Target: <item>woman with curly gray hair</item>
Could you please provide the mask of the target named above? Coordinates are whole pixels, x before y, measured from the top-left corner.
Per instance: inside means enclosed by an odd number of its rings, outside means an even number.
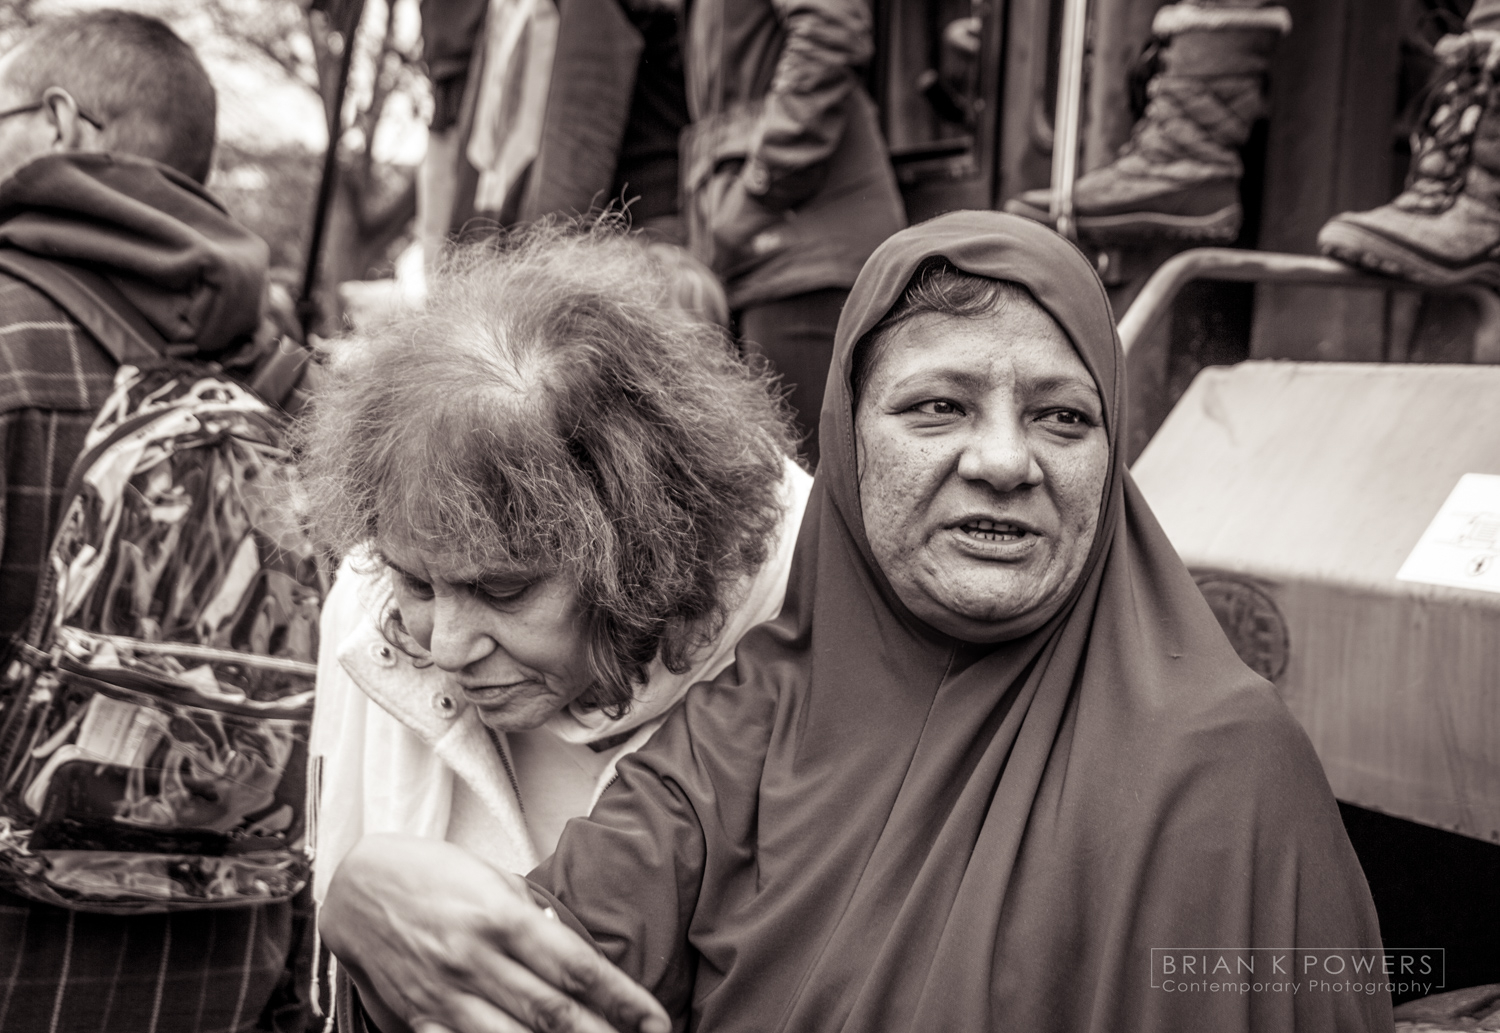
[[[312,755],[319,809],[315,890],[319,898],[340,858],[366,833],[401,831],[464,845],[499,867],[523,873],[550,854],[566,820],[586,813],[612,777],[616,760],[641,746],[692,685],[725,668],[742,633],[778,613],[810,478],[792,462],[789,423],[769,385],[735,358],[723,333],[672,306],[670,273],[634,240],[605,230],[581,233],[544,228],[496,247],[464,252],[432,284],[425,307],[375,330],[338,359],[299,434],[308,509],[317,539],[347,558],[325,608]]]

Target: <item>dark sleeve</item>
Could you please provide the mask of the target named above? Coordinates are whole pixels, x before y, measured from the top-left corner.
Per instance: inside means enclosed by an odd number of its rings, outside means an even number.
[[[334,1026],[336,1033],[391,1033],[377,1024],[370,1015],[366,1007],[364,998],[346,969],[342,965],[337,968],[332,987]],[[400,1028],[393,1023],[392,1030]]]
[[[422,25],[423,57],[430,77],[436,82],[464,75],[468,69],[475,42],[479,38],[488,4],[486,0],[422,0],[420,6]]]
[[[864,0],[773,0],[787,37],[765,103],[758,143],[748,160],[743,174],[746,190],[771,208],[784,209],[799,204],[818,191],[826,175],[826,163],[842,139],[846,127],[849,95],[858,87],[857,69],[868,62],[874,50],[870,15]]]
[[[561,6],[557,40],[539,149],[522,198],[519,218],[526,223],[554,213],[572,214],[585,212],[612,199],[611,188],[619,163],[622,142],[628,131],[637,70],[645,41],[616,0],[571,0]]]
[[[556,908],[562,921],[587,934],[613,963],[652,992],[683,1029],[691,1006],[696,954],[690,940],[706,872],[710,881],[717,866],[740,865],[754,850],[755,806],[774,706],[769,694],[733,683],[733,668],[717,682],[698,685],[642,750],[619,761],[619,776],[589,817],[569,822],[552,857],[530,875],[533,889]]]

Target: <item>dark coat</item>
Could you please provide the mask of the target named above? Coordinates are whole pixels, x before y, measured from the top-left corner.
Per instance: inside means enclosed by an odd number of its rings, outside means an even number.
[[[864,0],[699,0],[691,6],[686,65],[689,110],[695,121],[684,134],[681,162],[691,249],[725,279],[733,309],[825,288],[851,286],[874,248],[904,225],[903,207],[871,100],[859,83],[859,70],[873,55],[870,13]]]
[[[632,225],[639,227],[675,217],[678,211],[678,136],[688,120],[683,90],[678,15],[645,3],[623,5],[615,0],[565,0],[559,6],[560,22],[539,151],[527,175],[515,221],[525,224],[550,215],[578,216],[626,202]]]

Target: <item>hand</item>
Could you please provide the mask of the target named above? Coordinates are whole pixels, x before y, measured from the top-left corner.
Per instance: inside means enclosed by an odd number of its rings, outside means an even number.
[[[782,221],[784,215],[767,207],[746,190],[742,175],[723,172],[708,184],[708,226],[714,242],[713,270],[721,276],[728,277],[770,254],[780,243],[770,235],[763,236],[764,232]]]
[[[365,836],[335,871],[320,917],[322,937],[371,1000],[365,1002],[374,1019],[389,1033],[392,1017],[420,1033],[518,1033],[525,1030],[565,1033],[670,1033],[670,1021],[656,1000],[560,922],[536,906],[524,879],[497,870],[463,849],[444,842],[397,835]]]
[[[943,45],[971,59],[977,56],[982,44],[981,34],[983,26],[982,18],[972,16],[954,19],[945,26],[942,35]]]

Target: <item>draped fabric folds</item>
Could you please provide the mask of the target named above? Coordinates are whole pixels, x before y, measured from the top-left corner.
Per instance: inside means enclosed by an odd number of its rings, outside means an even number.
[[[540,149],[559,25],[559,13],[553,0],[491,0],[485,27],[485,39],[471,132],[466,150],[467,159],[479,173],[473,205],[476,211],[501,211]]]
[[[820,427],[822,454],[782,615],[743,639],[733,668],[694,691],[653,741],[626,762],[590,819],[574,821],[532,881],[617,964],[660,996],[680,1028],[714,1031],[1125,1031],[1389,1030],[1389,995],[1284,986],[1296,950],[1381,946],[1370,896],[1312,746],[1271,687],[1242,666],[1127,473],[1121,455],[1125,368],[1106,295],[1085,258],[1049,229],[997,213],[953,213],[895,235],[870,258],[843,313]],[[1113,459],[1096,540],[1074,597],[1044,628],[1014,641],[984,647],[946,639],[908,614],[874,564],[860,515],[849,376],[854,345],[893,307],[915,270],[932,255],[974,274],[1022,283],[1066,331],[1101,389]],[[1224,948],[1257,964],[1258,992],[1168,992],[1151,949]]]

